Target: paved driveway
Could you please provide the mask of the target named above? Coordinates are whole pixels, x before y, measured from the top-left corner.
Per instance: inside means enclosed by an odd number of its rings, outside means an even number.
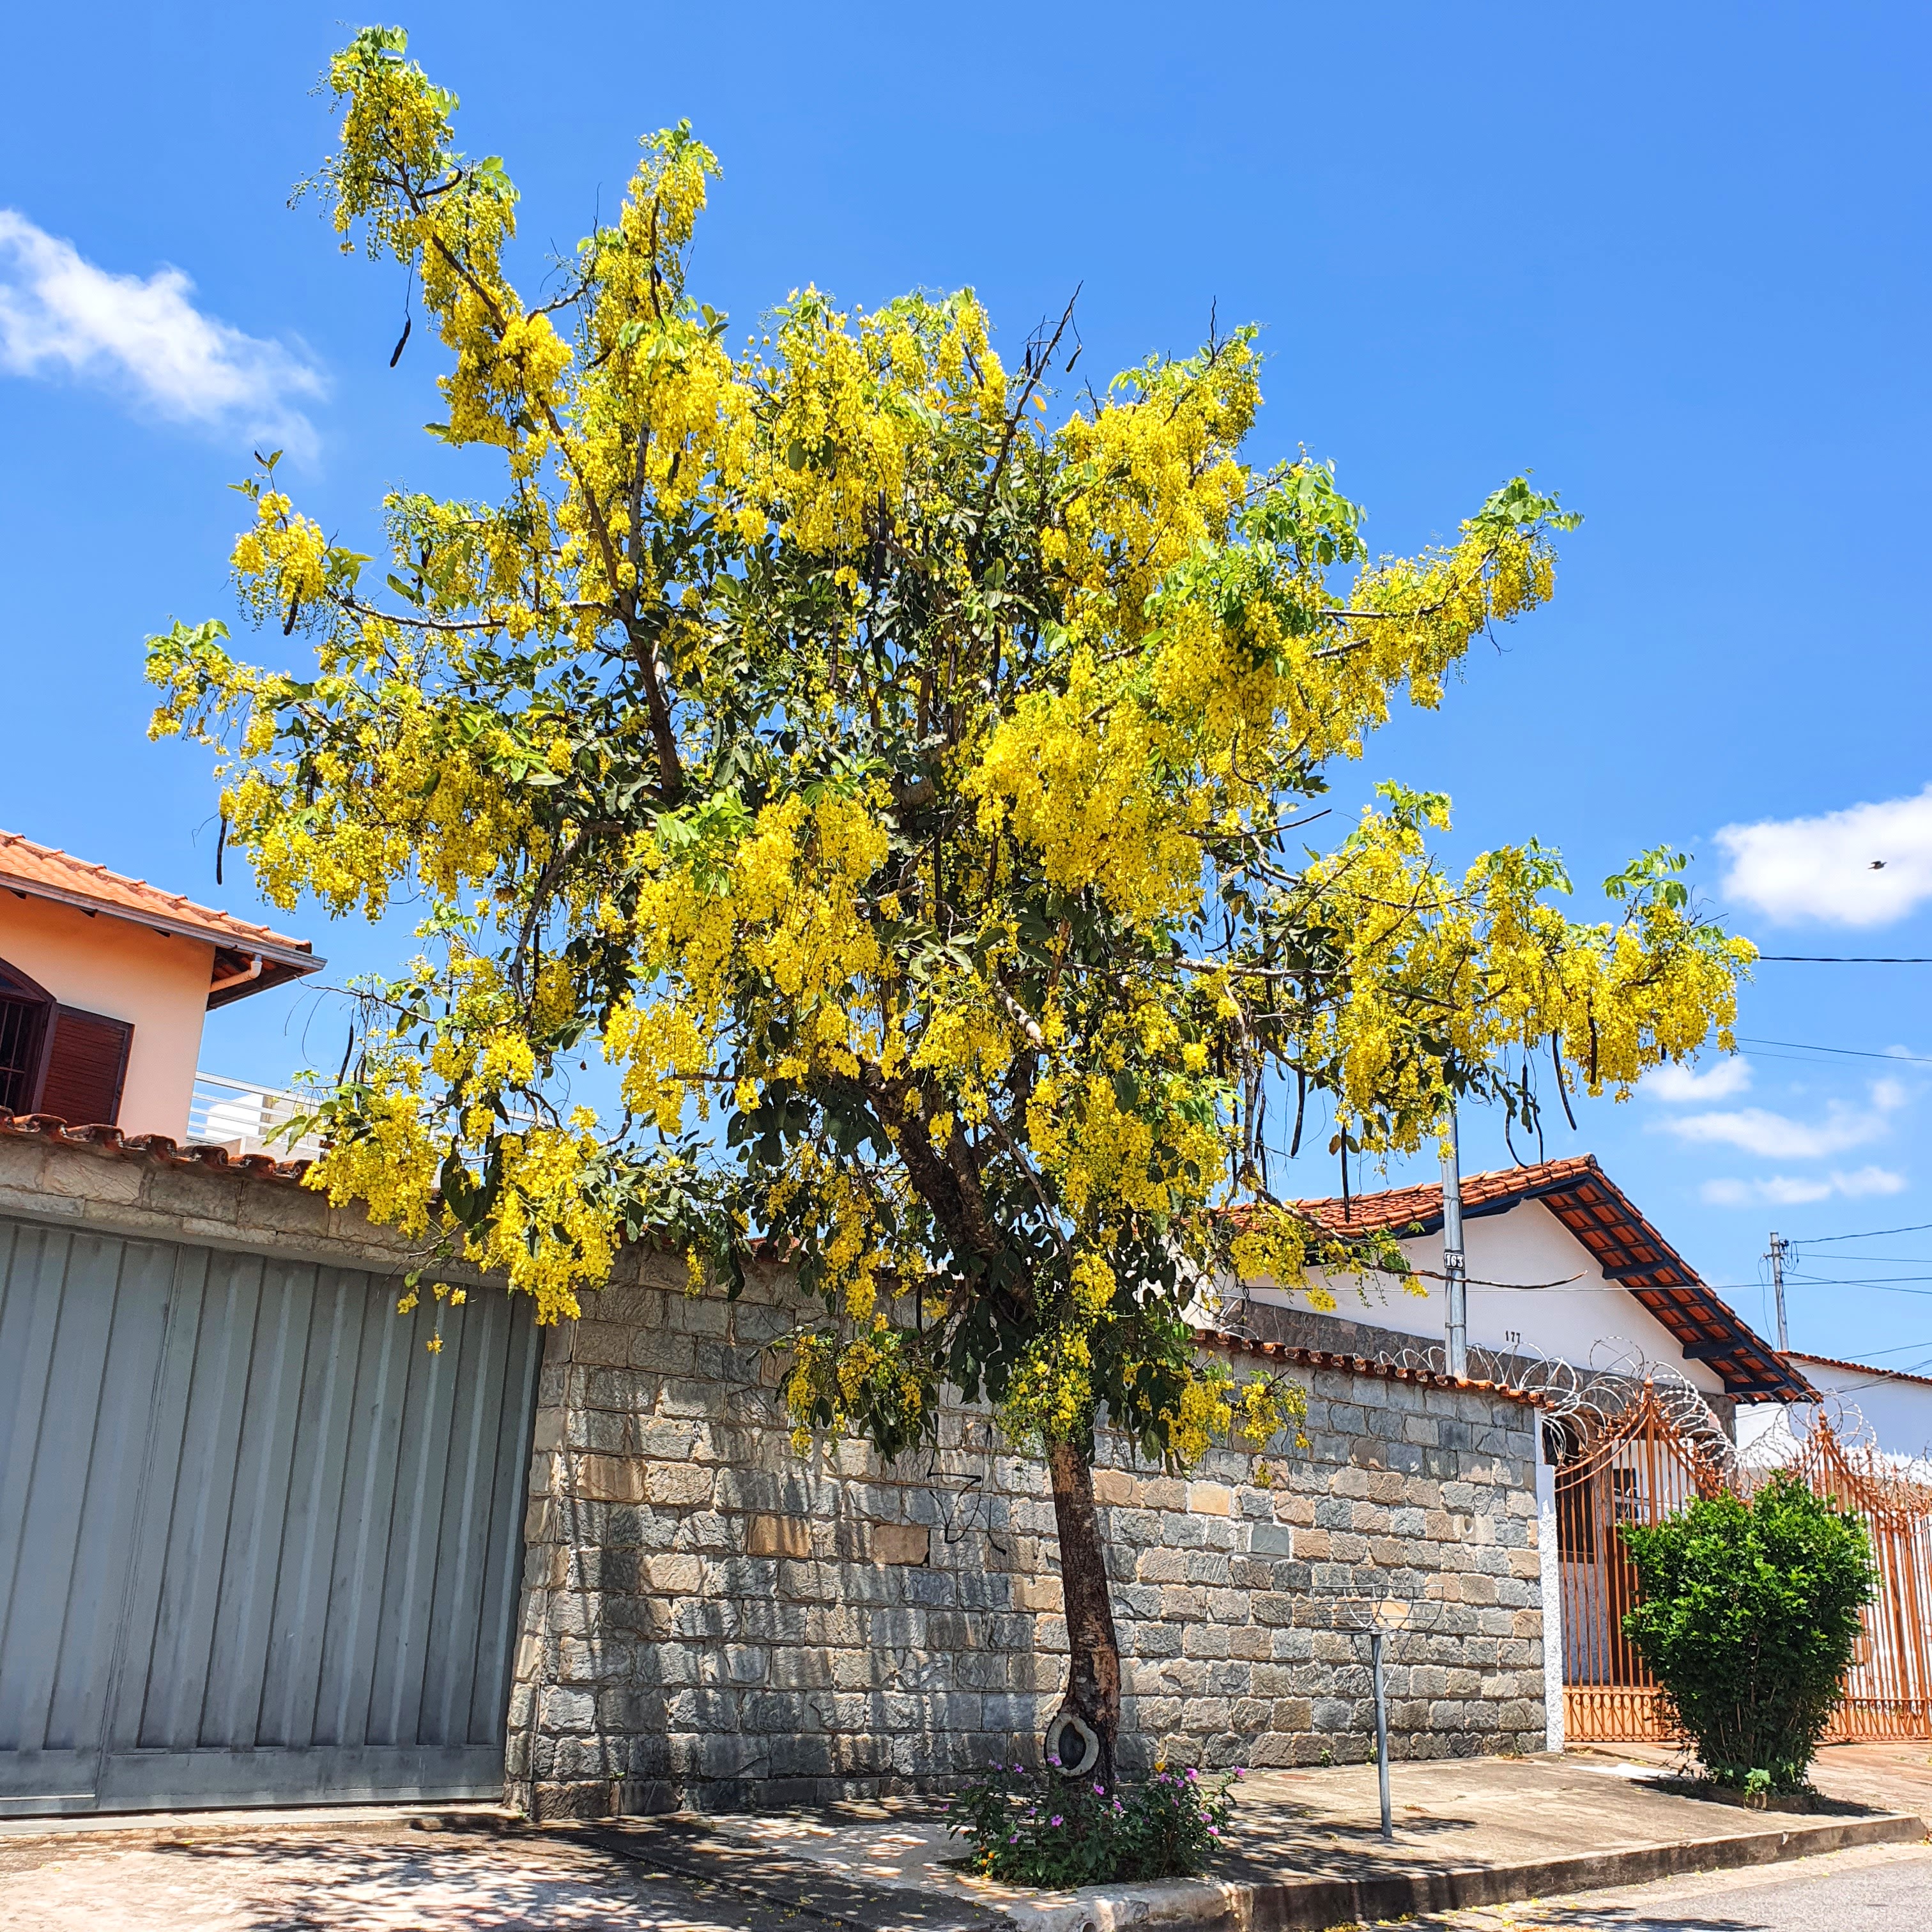
[[[534,1835],[401,1832],[391,1837],[248,1836],[119,1846],[93,1839],[68,1844],[44,1839],[0,1846],[0,1923],[13,1932],[467,1932],[472,1928],[570,1932],[824,1932],[824,1925],[724,1888],[651,1875],[632,1863],[590,1847]]]

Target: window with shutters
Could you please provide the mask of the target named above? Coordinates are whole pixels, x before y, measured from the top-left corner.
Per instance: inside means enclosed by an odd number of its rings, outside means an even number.
[[[0,961],[0,1109],[20,1114],[33,1111],[52,1003],[50,997],[27,976]]]
[[[133,1028],[128,1022],[61,1005],[54,1009],[52,1036],[38,1112],[64,1120],[70,1126],[116,1124]]]

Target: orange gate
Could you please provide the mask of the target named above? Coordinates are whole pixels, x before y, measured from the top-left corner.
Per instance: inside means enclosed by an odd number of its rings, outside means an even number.
[[[1886,1470],[1870,1450],[1850,1448],[1821,1419],[1808,1435],[1796,1468],[1816,1493],[1863,1517],[1871,1538],[1879,1594],[1864,1613],[1864,1625],[1827,1739],[1932,1737],[1932,1492]]]
[[[1668,1740],[1679,1736],[1667,1696],[1650,1674],[1622,1629],[1624,1615],[1637,1603],[1636,1573],[1618,1530],[1624,1524],[1652,1524],[1720,1486],[1715,1467],[1675,1427],[1648,1382],[1606,1432],[1586,1444],[1569,1423],[1554,1425],[1568,1453],[1558,1458],[1556,1495],[1563,1659],[1565,1737],[1570,1741]]]
[[[1682,1736],[1670,1703],[1622,1632],[1622,1617],[1637,1601],[1636,1571],[1617,1531],[1619,1525],[1655,1523],[1698,1496],[1753,1489],[1769,1472],[1745,1472],[1727,1451],[1687,1435],[1647,1382],[1620,1416],[1586,1439],[1574,1420],[1552,1423],[1566,1737],[1573,1742],[1679,1742]],[[1870,1450],[1850,1449],[1821,1418],[1810,1431],[1790,1472],[1868,1524],[1879,1583],[1828,1738],[1932,1737],[1932,1491],[1887,1471]]]

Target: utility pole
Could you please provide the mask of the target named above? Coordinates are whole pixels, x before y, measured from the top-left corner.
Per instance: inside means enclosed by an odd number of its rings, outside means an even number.
[[[1769,1235],[1769,1258],[1774,1296],[1778,1346],[1780,1354],[1787,1351],[1788,1343],[1783,1265],[1786,1250],[1786,1243],[1774,1230]]]
[[[1441,1158],[1443,1220],[1443,1268],[1447,1298],[1447,1364],[1449,1374],[1458,1378],[1466,1376],[1468,1370],[1466,1274],[1460,1179],[1460,1159],[1456,1115],[1452,1107]]]

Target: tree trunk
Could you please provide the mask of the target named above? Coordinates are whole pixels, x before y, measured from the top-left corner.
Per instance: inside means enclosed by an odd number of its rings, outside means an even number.
[[[1070,1660],[1067,1688],[1059,1711],[1076,1715],[1090,1728],[1099,1741],[1099,1758],[1087,1774],[1112,1790],[1116,1776],[1116,1748],[1120,1722],[1121,1672],[1106,1570],[1105,1546],[1096,1510],[1090,1461],[1087,1454],[1069,1443],[1048,1443],[1046,1453],[1054,1502]]]

